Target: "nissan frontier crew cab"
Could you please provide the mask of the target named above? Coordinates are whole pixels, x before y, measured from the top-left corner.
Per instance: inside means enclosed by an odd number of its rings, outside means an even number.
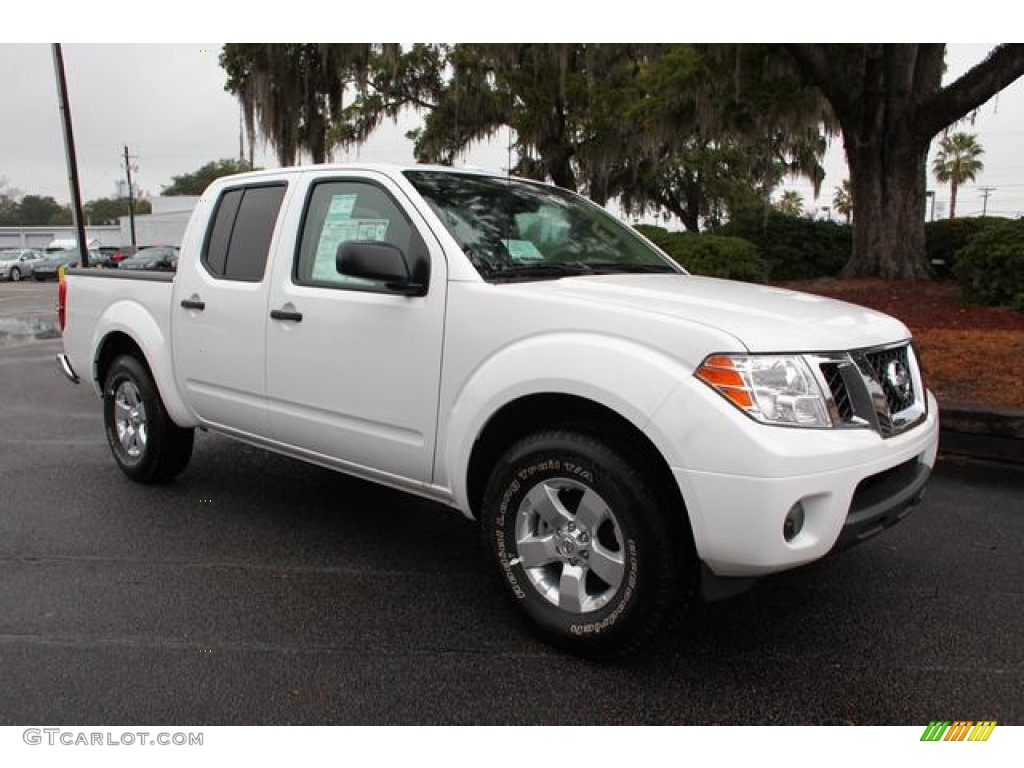
[[[446,167],[319,166],[248,173],[217,180],[203,194],[184,235],[177,274],[70,270],[60,289],[64,373],[90,382],[102,399],[106,435],[118,466],[139,483],[166,481],[187,468],[197,427],[442,502],[479,521],[486,550],[515,605],[540,636],[574,653],[595,657],[629,653],[665,625],[701,590],[709,599],[736,591],[755,577],[809,563],[895,523],[919,501],[937,452],[937,407],[925,388],[909,331],[892,317],[849,304],[781,289],[692,276],[633,230],[578,195],[537,182]]]

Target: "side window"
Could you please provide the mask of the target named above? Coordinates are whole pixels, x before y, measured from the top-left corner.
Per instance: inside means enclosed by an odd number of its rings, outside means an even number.
[[[209,272],[215,276],[224,277],[228,249],[232,230],[244,190],[238,189],[232,189],[222,194],[214,214],[214,218],[203,253],[202,262]]]
[[[208,237],[202,260],[208,271],[215,276],[233,280],[259,282],[263,276],[273,233],[285,190],[285,185],[272,185],[228,190],[221,196]]]
[[[336,268],[337,247],[346,242],[359,241],[385,242],[398,247],[408,257],[412,251],[423,247],[421,239],[398,205],[384,190],[369,182],[349,181],[328,181],[316,184],[310,196],[304,218],[294,273],[295,282],[299,284],[367,290],[377,288],[377,281],[341,275]]]

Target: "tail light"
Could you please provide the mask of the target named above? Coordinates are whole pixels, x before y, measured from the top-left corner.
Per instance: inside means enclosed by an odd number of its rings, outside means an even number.
[[[67,286],[63,267],[58,268],[58,296],[57,311],[59,326],[62,333],[64,331],[66,323],[66,308]]]

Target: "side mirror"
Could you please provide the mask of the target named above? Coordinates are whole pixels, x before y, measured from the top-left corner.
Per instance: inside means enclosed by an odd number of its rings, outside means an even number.
[[[427,291],[426,281],[416,279],[422,271],[422,265],[414,264],[412,270],[405,255],[401,249],[389,243],[374,241],[351,241],[339,244],[336,254],[336,269],[341,274],[353,277],[381,281],[388,291],[407,296],[423,296]]]

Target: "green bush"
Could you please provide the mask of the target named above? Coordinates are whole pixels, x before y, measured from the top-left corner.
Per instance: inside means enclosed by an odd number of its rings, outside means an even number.
[[[672,232],[656,226],[640,225],[636,229],[661,248],[676,261],[693,274],[752,282],[763,283],[767,278],[767,267],[756,246],[742,238],[705,234],[694,234],[683,232]]]
[[[1014,221],[1002,219],[973,236],[963,248],[956,252],[954,274],[963,287],[964,296],[968,301],[981,304],[1005,306],[1020,311],[1024,311],[1024,221]]]
[[[925,223],[925,231],[927,256],[936,277],[946,279],[952,276],[955,263],[955,254],[966,245],[977,234],[994,224],[998,225],[1003,219],[988,217],[970,217],[964,218],[946,219]]]
[[[660,226],[645,224],[636,224],[633,228],[655,244],[664,249],[668,242],[674,238],[673,237],[681,233],[672,232]]]
[[[740,237],[755,244],[768,267],[770,280],[775,281],[808,279],[837,276],[849,259],[852,248],[851,226],[829,221],[818,221],[803,217],[789,216],[772,210],[767,217],[755,212],[744,213],[717,230],[716,234]]]

